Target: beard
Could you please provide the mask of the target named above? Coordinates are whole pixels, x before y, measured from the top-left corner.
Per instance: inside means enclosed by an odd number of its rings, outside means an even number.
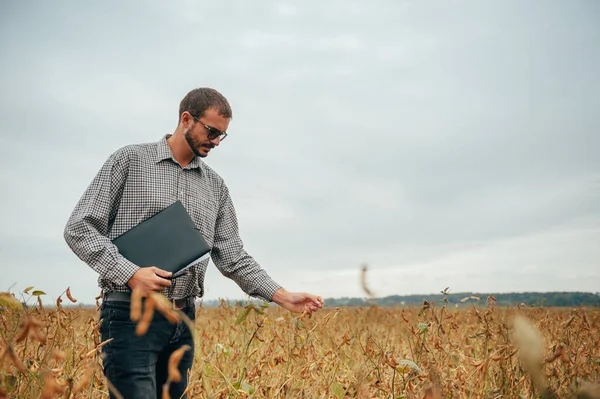
[[[195,126],[195,122],[185,133],[184,136],[190,148],[195,155],[201,157],[206,157],[206,154],[202,154],[200,151],[201,147],[203,147],[212,148],[210,147],[202,144],[192,135],[192,131]]]

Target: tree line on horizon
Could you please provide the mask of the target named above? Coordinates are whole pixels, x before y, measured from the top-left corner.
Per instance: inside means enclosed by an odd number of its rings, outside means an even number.
[[[359,298],[355,297],[333,298],[325,300],[328,306],[364,306],[368,305],[387,306],[415,306],[422,305],[425,301],[438,303],[443,302],[449,305],[486,305],[489,297],[497,306],[512,306],[523,305],[537,307],[561,307],[600,306],[600,297],[599,293],[575,292],[526,292],[504,293],[475,293],[463,292],[461,293],[445,293],[426,295],[396,295],[377,298]]]
[[[565,307],[600,306],[600,294],[584,292],[527,292],[505,293],[475,293],[464,292],[460,293],[445,293],[426,295],[395,295],[377,298],[355,297],[325,298],[325,306],[331,307],[354,306],[418,306],[423,305],[424,301],[442,303],[461,306],[486,305],[490,296],[497,306],[515,306],[522,305],[536,307]],[[223,300],[206,300],[202,302],[204,307],[212,307],[219,306],[225,303],[231,305],[238,303],[244,304],[249,301]]]

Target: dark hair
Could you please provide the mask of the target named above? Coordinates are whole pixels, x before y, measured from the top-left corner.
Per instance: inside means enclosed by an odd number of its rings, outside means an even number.
[[[232,110],[226,98],[217,91],[211,88],[198,88],[191,91],[184,97],[180,103],[179,112],[179,120],[181,120],[181,116],[185,111],[189,112],[193,116],[199,118],[203,115],[206,110],[213,108],[217,110],[219,114],[227,118],[232,118]]]

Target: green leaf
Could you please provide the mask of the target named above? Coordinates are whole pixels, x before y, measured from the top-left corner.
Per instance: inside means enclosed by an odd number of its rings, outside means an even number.
[[[485,338],[486,337],[486,333],[484,332],[479,332],[474,335],[469,335],[468,338],[475,339],[481,338]]]
[[[264,311],[257,307],[255,307],[253,308],[256,313],[260,315],[264,315]]]
[[[23,293],[28,294],[30,290],[34,288],[34,286],[30,286],[26,288],[23,292]]]
[[[415,370],[420,374],[423,374],[423,371],[413,362],[409,360],[399,360],[399,364],[396,368],[397,371],[403,374],[407,373],[411,368]]]
[[[306,329],[305,325],[303,321],[297,318],[293,318],[292,321],[292,325],[296,327],[297,328],[302,329]]]
[[[218,353],[222,353],[227,356],[230,356],[230,351],[231,347],[224,345],[220,343],[217,343],[216,346],[216,350]]]
[[[247,393],[249,395],[250,395],[254,394],[255,390],[253,387],[246,382],[236,382],[231,385],[237,390],[241,390],[240,389]]]
[[[213,375],[213,370],[209,363],[205,363],[203,370],[202,368],[202,373],[208,377],[212,377]]]
[[[12,294],[6,292],[2,292],[1,294],[0,292],[0,306],[5,307],[7,307],[15,309],[22,309],[23,307],[22,303],[17,300]]]
[[[8,392],[11,392],[14,388],[16,384],[17,380],[17,377],[12,375],[5,375],[4,378],[4,385],[7,389]]]
[[[253,309],[256,313],[261,314],[261,315],[265,313],[257,306],[253,303],[251,303],[245,307],[252,311]]]
[[[32,294],[34,296],[38,296],[45,295],[47,294],[43,291],[39,290],[34,290]]]
[[[238,315],[237,319],[236,320],[236,324],[239,324],[246,320],[246,319],[250,312],[251,308],[249,307],[245,307]]]
[[[250,395],[254,394],[255,390],[251,385],[245,382],[242,382],[241,387],[241,389],[249,395]]]
[[[337,397],[341,399],[343,398],[343,389],[340,383],[336,381],[331,384],[331,389],[333,394]]]

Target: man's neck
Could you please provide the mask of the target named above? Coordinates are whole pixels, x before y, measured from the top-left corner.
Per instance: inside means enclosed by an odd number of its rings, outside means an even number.
[[[194,159],[195,155],[191,150],[185,138],[181,132],[175,132],[174,134],[167,138],[167,143],[175,159],[180,165],[183,169],[185,167]]]

